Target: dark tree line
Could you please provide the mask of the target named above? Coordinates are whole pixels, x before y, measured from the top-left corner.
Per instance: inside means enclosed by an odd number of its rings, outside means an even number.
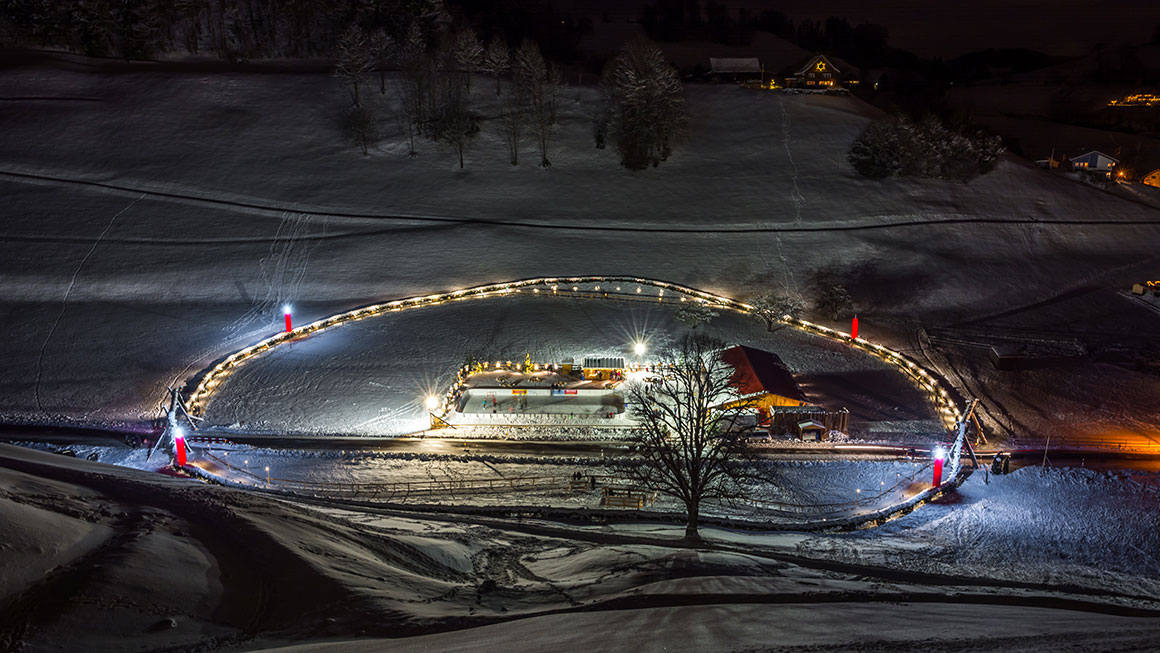
[[[354,23],[370,35],[378,30],[400,41],[413,23],[418,23],[429,38],[448,17],[441,0],[100,0],[6,0],[0,13],[0,34],[6,45],[58,47],[93,56],[118,56],[130,59],[146,59],[169,53],[212,54],[227,60],[258,58],[333,56],[344,32]]]

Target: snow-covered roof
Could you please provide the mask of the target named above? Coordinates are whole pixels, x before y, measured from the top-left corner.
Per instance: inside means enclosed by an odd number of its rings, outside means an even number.
[[[624,357],[594,357],[586,356],[583,360],[583,369],[622,369],[626,366]]]
[[[722,58],[710,57],[710,64],[711,72],[716,73],[759,73],[763,71],[757,57],[748,58]]]

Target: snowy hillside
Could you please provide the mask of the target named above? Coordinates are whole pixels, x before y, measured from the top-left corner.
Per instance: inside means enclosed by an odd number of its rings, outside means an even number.
[[[820,271],[844,281],[851,291],[867,337],[911,350],[915,328],[1013,314],[1015,323],[1038,320],[1037,311],[1065,295],[1076,314],[1090,314],[1107,294],[1154,272],[1160,233],[1156,211],[1006,160],[996,171],[969,184],[923,180],[870,181],[855,177],[845,162],[846,147],[867,123],[868,108],[852,98],[789,96],[724,87],[689,86],[690,127],[687,139],[661,167],[633,174],[617,166],[613,151],[593,149],[590,128],[595,89],[569,89],[553,142],[552,169],[507,165],[494,125],[485,122],[461,172],[451,152],[423,142],[418,158],[404,157],[399,127],[367,158],[343,140],[336,126],[344,100],[332,77],[315,74],[187,74],[168,72],[108,73],[87,60],[67,58],[65,63],[0,70],[0,83],[11,98],[0,104],[0,183],[5,197],[0,242],[0,301],[8,335],[0,346],[0,417],[24,421],[77,421],[141,427],[171,384],[278,327],[282,302],[293,303],[297,320],[308,320],[368,301],[546,274],[635,273],[738,296],[782,286],[810,297]],[[1087,385],[1113,384],[1155,393],[1160,381],[1125,365],[1091,370]],[[1137,333],[1156,318],[1125,305],[1102,314]],[[574,228],[627,227],[657,229],[770,229],[753,233],[625,232]],[[1095,426],[1114,424],[1137,399],[1117,396]],[[1050,397],[1061,380],[1048,373],[1021,383]],[[391,219],[392,215],[439,216],[461,221],[434,223]],[[552,225],[551,229],[471,223],[481,219]],[[475,84],[484,112],[495,113],[486,84]],[[387,117],[394,95],[381,96]],[[358,217],[305,213],[364,213]],[[1079,220],[1106,224],[1056,224]]]
[[[870,537],[865,533],[814,536],[746,534],[708,530],[705,545],[688,549],[673,527],[640,525],[572,527],[544,523],[349,511],[336,506],[307,505],[0,444],[0,525],[5,533],[0,568],[0,644],[23,642],[34,650],[137,650],[173,647],[239,651],[297,643],[300,650],[520,648],[546,650],[579,644],[590,650],[622,650],[630,641],[643,650],[706,650],[826,643],[838,647],[952,644],[959,650],[1035,650],[1051,643],[1148,648],[1154,636],[1160,574],[1149,552],[1155,549],[1156,488],[1081,470],[1039,478],[1033,467],[984,485],[980,474],[963,490],[963,505],[927,506]],[[1078,505],[1095,519],[1068,519],[1058,511],[1064,502]],[[1149,503],[1124,502],[1118,488],[1130,489]],[[1033,536],[1036,530],[1055,534],[1044,541]]]

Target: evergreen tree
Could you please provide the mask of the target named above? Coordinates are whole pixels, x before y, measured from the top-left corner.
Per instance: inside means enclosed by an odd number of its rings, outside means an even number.
[[[673,142],[684,127],[686,118],[683,90],[677,71],[666,62],[659,48],[645,40],[637,40],[627,45],[605,70],[602,82],[606,98],[610,130],[615,137],[622,164],[631,169],[642,169],[650,165],[656,166],[670,155]]]

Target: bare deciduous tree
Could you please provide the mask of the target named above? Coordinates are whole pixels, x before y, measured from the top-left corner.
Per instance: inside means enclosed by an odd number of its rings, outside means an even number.
[[[399,62],[402,72],[402,82],[399,88],[401,110],[400,114],[406,123],[409,137],[409,156],[415,156],[415,134],[423,123],[426,92],[425,87],[428,83],[428,65],[426,53],[426,44],[420,24],[413,21],[408,30],[407,36],[400,47],[398,53]]]
[[[526,100],[528,126],[536,137],[541,156],[541,166],[550,168],[551,164],[547,154],[548,142],[552,125],[550,98],[551,91],[548,67],[537,44],[529,40],[525,40],[516,54],[513,69],[516,84],[519,88],[519,92]]]
[[[360,91],[360,86],[365,76],[374,69],[375,61],[369,39],[364,31],[358,25],[350,25],[343,34],[339,41],[337,48],[337,59],[334,73],[342,85],[349,87],[351,92],[354,106],[361,106]]]
[[[749,302],[753,309],[752,315],[765,322],[768,331],[772,331],[775,324],[780,321],[786,316],[795,317],[804,309],[803,301],[795,295],[787,294],[776,291],[767,291],[755,297]]]
[[[378,71],[380,79],[380,94],[385,94],[385,71],[391,64],[395,58],[397,46],[394,40],[380,27],[370,34],[370,46],[375,67]]]
[[[522,141],[524,126],[527,120],[527,113],[526,102],[522,95],[522,91],[517,84],[501,101],[500,126],[509,150],[509,162],[513,165],[518,165],[520,146]]]
[[[464,168],[464,153],[467,142],[479,131],[476,121],[470,114],[468,108],[466,81],[461,76],[455,75],[444,75],[440,81],[443,87],[442,115],[439,121],[437,136],[451,145],[457,153],[460,168]]]
[[[483,59],[483,71],[495,77],[497,98],[500,94],[501,90],[500,80],[502,76],[510,70],[511,62],[511,54],[507,44],[500,36],[494,36],[489,43]]]
[[[548,66],[546,95],[548,118],[551,124],[557,124],[558,120],[558,113],[559,100],[566,87],[566,83],[562,72],[556,65],[552,64]]]
[[[684,304],[677,311],[676,318],[691,329],[695,329],[702,324],[707,323],[720,314],[707,305],[699,303]]]
[[[474,30],[468,27],[456,34],[452,46],[452,53],[457,69],[463,73],[466,89],[470,89],[470,75],[482,69],[484,58],[484,50]]]
[[[367,106],[353,107],[344,121],[343,127],[347,134],[360,148],[364,156],[369,156],[369,147],[379,140],[380,134],[375,113]]]
[[[733,380],[735,371],[722,357],[724,343],[702,334],[687,334],[673,347],[663,352],[659,358],[657,377],[651,382],[632,383],[628,390],[632,413],[639,426],[634,442],[641,458],[640,464],[629,466],[626,471],[639,485],[682,501],[686,510],[686,538],[697,539],[701,504],[706,499],[739,497],[742,492],[742,482],[754,476],[744,458],[747,433],[752,427],[743,425],[743,415],[752,412],[755,404],[741,396]]]

